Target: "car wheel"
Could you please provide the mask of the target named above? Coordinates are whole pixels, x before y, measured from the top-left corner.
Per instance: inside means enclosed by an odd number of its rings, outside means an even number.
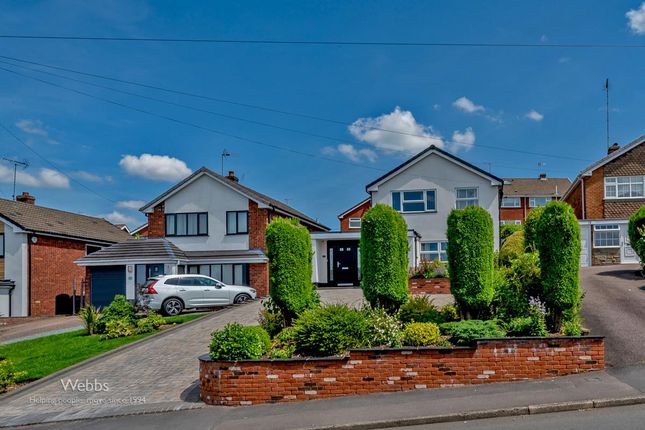
[[[165,300],[162,306],[163,313],[166,315],[173,316],[178,315],[182,312],[184,307],[182,301],[176,298],[172,298]]]
[[[234,304],[242,304],[249,300],[251,300],[251,296],[247,295],[249,294],[241,293],[243,294],[238,294],[234,299]]]

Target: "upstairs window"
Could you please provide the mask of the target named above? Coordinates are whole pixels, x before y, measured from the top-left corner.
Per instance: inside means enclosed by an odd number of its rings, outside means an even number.
[[[165,220],[166,222],[166,236],[199,236],[208,235],[208,214],[204,212],[202,213],[182,213],[166,214]]]
[[[478,195],[478,188],[457,188],[456,191],[456,209],[462,209],[469,206],[479,206]]]
[[[361,227],[361,218],[349,218],[348,225],[349,228],[352,229],[360,229]]]
[[[618,224],[602,224],[598,225],[594,225],[594,243],[594,248],[615,248],[620,246],[620,229]]]
[[[0,233],[0,257],[4,257],[5,255],[5,247],[4,234],[2,233]]]
[[[640,198],[644,197],[644,176],[621,176],[619,177],[605,177],[604,181],[605,183],[605,198]]]
[[[552,199],[552,197],[533,197],[529,198],[529,206],[530,208],[541,207],[546,206]]]
[[[227,228],[226,233],[227,235],[248,234],[248,211],[227,211],[226,216],[227,221],[226,224]]]
[[[519,197],[503,197],[502,200],[501,207],[504,208],[520,208],[521,206],[521,198]]]
[[[436,190],[422,190],[420,191],[397,191],[392,193],[392,207],[396,210],[402,213],[432,212],[436,211]]]

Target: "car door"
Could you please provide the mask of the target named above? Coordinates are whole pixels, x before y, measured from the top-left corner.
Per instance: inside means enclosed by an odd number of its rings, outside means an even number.
[[[203,288],[204,298],[204,306],[221,306],[230,304],[229,291],[225,285],[213,279],[205,277],[200,277],[199,281]]]
[[[178,278],[177,295],[183,300],[185,305],[187,308],[194,307],[203,306],[204,298],[204,293],[202,285],[199,281],[199,277],[191,277],[184,277]]]

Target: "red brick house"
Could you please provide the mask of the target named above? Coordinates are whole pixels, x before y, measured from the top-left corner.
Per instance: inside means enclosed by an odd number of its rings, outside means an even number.
[[[102,248],[130,238],[129,234],[103,219],[63,211],[35,205],[35,198],[27,193],[23,193],[15,201],[0,199],[0,241],[1,245],[0,264],[0,278],[14,282],[15,287],[10,291],[5,289],[0,293],[0,316],[44,316],[71,313],[73,285],[77,285],[77,296],[80,295],[82,280],[86,278],[86,270],[74,264],[75,260]]]
[[[361,225],[361,221],[363,216],[371,207],[371,198],[369,197],[367,198],[351,208],[340,214],[338,217],[340,224],[340,232],[360,231]]]
[[[538,178],[505,178],[502,190],[502,198],[500,204],[500,224],[523,224],[528,214],[533,208],[544,206],[550,201],[559,199],[569,187],[572,182],[567,178],[547,178],[546,174],[540,174]]]
[[[642,136],[621,148],[617,143],[608,148],[608,155],[582,170],[562,198],[573,207],[581,226],[581,266],[628,263],[638,263],[638,257],[630,246],[627,230],[628,219],[639,207],[645,204],[645,144],[645,136]]]
[[[93,288],[102,290],[101,300],[107,301],[116,294],[125,294],[127,299],[135,300],[136,288],[144,283],[149,277],[162,274],[193,273],[211,276],[227,284],[247,285],[256,289],[259,297],[267,296],[269,289],[269,273],[265,237],[266,227],[274,216],[296,218],[311,231],[329,231],[327,227],[284,203],[242,185],[232,171],[225,177],[203,167],[198,170],[141,208],[148,218],[147,229],[147,238],[135,239],[107,248],[78,260],[79,265],[89,267]]]
[[[136,228],[131,231],[130,232],[131,235],[137,237],[141,237],[143,238],[148,237],[148,223],[144,223],[144,224]]]

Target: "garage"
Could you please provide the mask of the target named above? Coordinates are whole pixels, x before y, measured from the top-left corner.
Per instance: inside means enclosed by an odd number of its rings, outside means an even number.
[[[104,308],[110,304],[116,295],[120,294],[125,295],[126,291],[126,285],[125,266],[95,266],[90,269],[90,277],[91,281],[90,288],[91,303],[95,306]]]

